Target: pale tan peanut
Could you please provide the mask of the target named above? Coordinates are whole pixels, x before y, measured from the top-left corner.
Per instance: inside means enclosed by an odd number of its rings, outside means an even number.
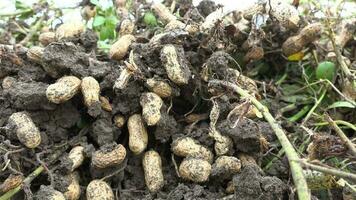
[[[41,33],[39,36],[39,39],[38,39],[40,43],[44,46],[46,46],[50,44],[51,43],[56,41],[55,33],[53,32],[43,32],[45,33]]]
[[[50,186],[47,186],[41,185],[39,190],[34,197],[35,200],[66,200],[63,194],[63,193],[60,192],[54,189]]]
[[[95,104],[100,104],[99,95],[100,97],[100,86],[98,82],[95,78],[89,76],[82,79],[81,84],[81,91],[83,95],[84,100],[84,104],[89,108]]]
[[[113,200],[115,199],[114,194],[110,186],[105,182],[101,180],[92,180],[89,184],[86,189],[86,196],[87,200]]]
[[[20,185],[21,185],[24,178],[22,175],[16,175],[10,174],[10,176],[6,178],[4,182],[0,185],[0,192],[3,193],[4,193],[10,190],[15,188]]]
[[[70,180],[70,183],[68,187],[66,192],[64,192],[65,199],[68,200],[78,200],[80,197],[81,191],[79,183],[79,174],[75,172],[74,172],[70,174],[66,176],[68,176],[68,180]]]
[[[265,4],[266,13],[268,13],[275,17],[280,23],[283,27],[293,29],[297,28],[299,24],[300,19],[299,14],[296,8],[287,2],[282,0],[270,0]]]
[[[195,140],[193,138],[187,137],[182,137],[173,141],[171,145],[171,149],[174,154],[178,156],[185,157],[194,157],[204,159],[208,161],[210,164],[213,160],[213,155],[211,151],[205,147],[201,145]]]
[[[142,116],[139,114],[135,114],[131,116],[130,116],[127,123],[129,135],[129,147],[132,152],[137,155],[141,153],[146,149],[148,141],[148,136],[147,132]]]
[[[197,158],[185,158],[182,162],[179,167],[179,173],[182,178],[188,180],[198,183],[207,181],[211,172],[211,166],[209,162],[203,159]]]
[[[135,41],[135,37],[133,35],[129,34],[128,34],[120,37],[111,47],[109,53],[109,58],[120,61],[121,60],[127,55],[130,45]]]
[[[123,115],[117,114],[119,115],[115,115],[114,118],[114,123],[118,128],[122,128],[124,125],[126,121],[125,117]]]
[[[163,102],[161,98],[156,94],[151,92],[146,92],[148,93],[143,93],[140,98],[140,104],[142,107],[142,114],[143,118],[147,124],[148,126],[152,126],[158,123],[161,118],[161,115],[160,110],[163,104]]]
[[[161,51],[161,59],[167,73],[169,79],[175,83],[179,85],[188,84],[191,74],[190,70],[185,61],[185,58],[182,57],[185,55],[179,55],[178,51],[174,45],[169,44],[164,46]]]
[[[152,8],[154,11],[158,16],[164,23],[168,23],[172,21],[177,19],[177,17],[172,14],[166,6],[161,3],[156,3],[152,5]]]
[[[99,150],[94,152],[92,156],[92,165],[98,168],[105,168],[118,165],[122,163],[124,160],[126,156],[126,150],[124,146],[120,144],[119,144],[109,149],[102,148]]]
[[[36,63],[40,64],[42,60],[42,56],[44,51],[44,48],[42,47],[36,46],[32,46],[34,47],[29,48],[26,54],[29,59],[30,60]]]
[[[68,22],[64,23],[58,27],[55,33],[56,40],[59,40],[67,38],[76,37],[80,35],[85,29],[85,27],[83,23],[79,21],[70,21],[72,22]]]
[[[72,148],[68,156],[72,163],[71,171],[73,171],[79,167],[83,162],[85,157],[84,154],[84,147],[80,146],[75,146],[77,147]]]
[[[81,83],[80,79],[74,76],[65,76],[59,79],[58,79],[56,83],[49,85],[46,91],[46,95],[48,100],[54,103],[59,104],[67,101],[73,97],[79,91]]]
[[[29,113],[23,112],[16,112],[18,113],[14,113],[9,117],[8,122],[10,126],[10,127],[14,127],[18,140],[24,145],[28,148],[36,148],[41,142],[41,135],[39,130],[34,123],[28,114]]]
[[[173,92],[171,86],[167,83],[163,81],[154,79],[155,78],[149,78],[151,79],[147,79],[146,82],[147,85],[149,90],[155,93],[159,96],[163,98],[171,97]]]
[[[162,161],[160,156],[156,151],[150,150],[152,151],[148,151],[144,154],[142,164],[143,162],[143,166],[145,177],[145,181],[146,185],[151,192],[156,192],[162,188],[164,184],[164,178],[162,168]]]
[[[214,176],[220,178],[228,178],[235,174],[240,172],[241,168],[241,162],[238,158],[231,156],[221,156],[216,159],[214,164],[212,166],[212,176]]]
[[[300,52],[304,48],[309,44],[317,39],[320,35],[322,31],[322,25],[319,23],[314,23],[308,25],[301,30],[298,35],[290,37],[283,43],[282,48],[282,52],[287,56]]]
[[[112,107],[108,99],[109,98],[103,97],[105,96],[100,96],[99,99],[101,103],[101,108],[106,111],[111,112],[112,112]]]
[[[135,25],[133,21],[129,19],[123,19],[120,24],[120,26],[119,35],[121,36],[129,34],[132,34],[134,29]]]

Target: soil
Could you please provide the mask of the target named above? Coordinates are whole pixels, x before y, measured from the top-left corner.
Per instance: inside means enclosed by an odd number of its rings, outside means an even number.
[[[123,60],[112,60],[97,48],[98,37],[94,31],[87,30],[76,37],[72,37],[57,41],[45,46],[40,62],[31,61],[26,55],[28,48],[21,46],[0,45],[0,156],[0,163],[9,163],[0,174],[0,183],[13,174],[22,174],[26,176],[40,165],[47,169],[11,199],[18,200],[31,197],[35,199],[49,199],[55,190],[65,193],[70,182],[71,167],[73,163],[68,154],[73,147],[80,145],[84,147],[84,161],[77,171],[81,188],[81,199],[85,199],[85,188],[92,179],[103,179],[109,184],[120,200],[140,199],[145,200],[188,200],[237,199],[252,200],[293,199],[294,192],[287,158],[282,156],[263,172],[261,163],[271,147],[278,149],[278,140],[269,124],[257,116],[249,117],[242,109],[235,110],[240,105],[253,105],[232,91],[220,86],[210,85],[209,81],[215,79],[234,82],[250,92],[259,100],[264,96],[280,96],[270,88],[266,92],[266,82],[257,84],[242,73],[258,63],[250,59],[244,61],[234,57],[239,53],[248,52],[257,44],[252,44],[244,49],[235,49],[237,41],[242,48],[242,38],[250,37],[246,33],[225,27],[218,21],[210,31],[191,34],[182,29],[166,30],[160,26],[157,30],[141,28],[146,26],[138,19],[136,41],[130,45],[128,53]],[[143,113],[140,103],[141,93],[150,92],[146,80],[152,78],[164,81],[172,88],[172,95],[162,99],[163,104],[160,110],[160,119],[153,127],[145,124],[148,134],[147,150],[156,150],[161,157],[165,184],[158,192],[151,192],[147,189],[142,163],[143,153],[136,155],[129,149],[129,133],[126,121],[123,127],[118,127],[114,122],[114,117],[120,115],[127,119],[134,114]],[[180,177],[178,168],[184,158],[174,155],[171,151],[171,141],[183,136],[191,137],[214,154],[214,161],[218,156],[215,150],[216,137],[212,137],[213,130],[233,141],[233,149],[226,154],[239,158],[239,154],[246,154],[252,159],[251,163],[243,163],[240,173],[211,175],[208,181],[201,183],[187,181]],[[80,91],[68,101],[60,104],[51,103],[46,96],[46,89],[58,79],[69,74],[80,79],[89,76],[95,77],[100,86],[100,96],[106,96],[112,108],[112,112],[103,108],[99,101],[93,107],[87,108]],[[27,149],[18,141],[15,128],[8,125],[8,118],[12,113],[26,111],[41,133],[41,144],[33,149]],[[344,144],[335,136],[328,133],[311,136],[312,144],[308,147],[309,155],[319,159],[333,155],[345,154],[346,150]],[[202,23],[205,17],[218,8],[214,2],[207,0],[194,7],[189,0],[179,0],[174,8],[187,24]],[[92,155],[96,150],[109,151],[117,144],[121,144],[126,148],[127,156],[121,164],[101,169],[90,164]],[[188,84],[177,84],[170,80],[164,65],[170,62],[161,50],[168,44],[174,46],[177,54],[177,62],[183,72],[189,80]],[[276,33],[267,46],[273,45],[280,46],[282,42],[274,37],[285,40],[290,32],[280,33],[275,26],[280,27],[275,21],[269,22],[268,30]],[[123,71],[128,69],[131,76],[123,89],[113,88],[115,82]],[[209,115],[214,103],[218,104],[219,114],[214,127]],[[286,62],[282,56],[273,54],[265,60],[272,66],[275,61]],[[271,103],[270,110],[274,116],[285,103],[274,105],[267,99],[265,103]],[[281,123],[281,127],[291,133],[297,132],[298,127]],[[192,121],[188,120],[190,114],[196,114],[203,117]],[[228,183],[232,184],[233,191],[227,191]],[[230,119],[232,111],[240,113]],[[83,6],[91,3],[83,1]],[[240,72],[239,76],[234,72]]]

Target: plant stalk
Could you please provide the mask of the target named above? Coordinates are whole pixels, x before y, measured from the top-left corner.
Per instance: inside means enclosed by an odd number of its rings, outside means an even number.
[[[224,86],[233,89],[237,93],[243,97],[249,99],[263,115],[270,125],[274,131],[285,152],[288,159],[293,178],[297,191],[298,196],[300,200],[308,200],[311,198],[306,179],[305,179],[301,165],[298,163],[299,157],[293,146],[290,142],[288,138],[280,126],[273,117],[265,106],[259,102],[256,98],[249,94],[248,92],[237,85],[226,81],[218,80],[211,80],[210,83]]]

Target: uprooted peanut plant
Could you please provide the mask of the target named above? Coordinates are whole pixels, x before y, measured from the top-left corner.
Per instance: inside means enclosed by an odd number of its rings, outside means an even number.
[[[84,20],[69,20],[57,23],[64,11],[42,0],[32,6],[16,1],[17,12],[0,15],[0,81],[0,199],[97,200],[102,199],[225,199],[356,199],[355,157],[356,105],[356,44],[355,39],[356,15],[343,17],[344,4],[355,6],[352,2],[338,1],[330,8],[316,1],[307,2],[274,0],[257,1],[236,10],[206,0],[194,6],[190,0],[167,0],[162,3],[148,3],[132,0],[117,0],[105,6],[102,0],[84,0],[78,5]]]

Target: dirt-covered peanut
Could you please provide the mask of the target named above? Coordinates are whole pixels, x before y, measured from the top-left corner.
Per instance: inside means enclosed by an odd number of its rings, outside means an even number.
[[[55,34],[56,40],[60,40],[62,39],[76,37],[80,35],[85,29],[85,27],[83,23],[79,21],[73,21],[69,22],[66,22],[59,26],[56,31]]]
[[[244,57],[244,61],[247,62],[259,60],[263,58],[264,56],[264,51],[262,47],[254,46],[250,48]]]
[[[20,185],[21,185],[24,178],[22,175],[16,175],[10,174],[10,176],[6,178],[0,186],[0,193],[4,193],[10,190],[15,188]]]
[[[134,29],[135,25],[133,21],[129,19],[123,19],[120,23],[119,35],[121,36],[129,34],[132,34]]]
[[[282,52],[287,56],[300,52],[304,48],[309,44],[317,39],[320,35],[322,31],[322,25],[319,23],[314,23],[308,25],[301,30],[298,35],[290,37],[283,43],[282,48]]]
[[[143,161],[142,161],[144,172],[146,185],[151,192],[156,192],[162,188],[164,184],[164,178],[162,168],[162,161],[160,155],[155,151],[151,150],[146,152],[143,157]]]
[[[85,157],[84,154],[84,147],[80,146],[75,146],[77,147],[73,147],[69,153],[68,157],[72,162],[71,172],[72,171],[73,171],[80,166],[83,162]]]
[[[161,51],[161,60],[167,73],[169,79],[175,83],[179,85],[188,84],[191,74],[191,73],[184,55],[184,51],[180,48],[179,49],[174,46],[175,45],[168,44],[163,47]]]
[[[74,172],[70,174],[66,176],[68,176],[68,180],[70,180],[70,183],[66,189],[65,193],[64,191],[64,195],[66,199],[67,200],[78,200],[80,197],[81,191],[79,181],[79,174],[76,172]]]
[[[216,138],[215,145],[214,143],[214,148],[216,155],[225,155],[231,153],[232,153],[233,149],[233,142],[231,138],[227,136],[221,135],[220,137]]]
[[[152,8],[154,11],[158,16],[164,23],[168,23],[172,21],[177,19],[177,17],[171,13],[167,7],[161,3],[156,3],[152,5]]]
[[[241,162],[238,158],[231,156],[221,156],[216,159],[214,164],[212,166],[212,171],[211,175],[220,179],[224,179],[229,178],[233,175],[240,172],[241,166]]]
[[[112,112],[112,107],[108,99],[109,98],[103,97],[105,96],[100,96],[99,99],[101,103],[101,108],[106,111],[111,112]]]
[[[204,159],[208,161],[210,164],[213,160],[213,155],[211,151],[205,147],[199,144],[197,141],[190,137],[182,137],[176,139],[172,142],[171,147],[173,153],[178,156],[185,157],[194,157]]]
[[[14,83],[18,82],[17,81],[17,79],[13,77],[9,76],[6,76],[2,81],[2,89],[8,89],[12,87]]]
[[[50,186],[47,186],[41,185],[39,190],[38,190],[34,196],[34,200],[66,200],[64,194],[54,189]]]
[[[166,32],[167,31],[170,30],[174,30],[179,29],[187,31],[189,34],[193,34],[199,31],[199,29],[198,25],[196,25],[186,24],[182,22],[177,20],[172,20],[174,21],[170,21],[165,27]]]
[[[233,194],[235,192],[235,188],[233,182],[234,181],[229,181],[227,184],[225,191],[227,194]]]
[[[56,41],[55,33],[53,32],[43,32],[45,33],[41,33],[39,36],[39,39],[38,39],[40,43],[44,46],[46,46],[51,43]]]
[[[116,89],[120,90],[125,88],[132,75],[132,72],[131,72],[126,68],[122,70],[119,76],[116,80],[113,87],[114,91]]]
[[[114,200],[115,198],[111,186],[104,181],[100,180],[92,180],[88,185],[86,189],[86,196],[87,200]]]
[[[210,175],[211,171],[211,164],[207,161],[203,159],[197,158],[185,158],[181,163],[179,167],[179,175],[184,179],[199,183],[207,181]]]
[[[264,9],[264,5],[257,1],[258,2],[256,2],[242,11],[242,16],[246,19],[251,20],[254,15],[259,13],[263,13],[265,8]]]
[[[82,79],[81,84],[81,91],[83,95],[84,100],[84,104],[87,106],[89,115],[93,116],[97,116],[100,114],[101,110],[101,103],[99,99],[100,95],[100,86],[98,82],[95,78],[91,77],[86,77]]]
[[[92,165],[98,168],[105,168],[118,165],[122,163],[126,156],[126,150],[124,146],[120,144],[109,144],[101,147],[100,150],[94,152],[92,156]]]
[[[81,15],[85,20],[89,20],[93,17],[95,16],[96,12],[96,6],[86,5],[86,7],[85,5],[81,11]]]
[[[156,78],[151,78],[146,80],[146,83],[149,90],[155,93],[162,98],[166,98],[172,96],[173,90],[171,86],[167,83],[164,81],[154,79]]]
[[[129,48],[133,41],[135,41],[135,37],[132,35],[131,34],[127,34],[120,37],[111,47],[109,52],[109,56],[111,59],[118,60],[118,61],[123,59],[128,52]]]
[[[140,104],[142,107],[142,116],[148,126],[152,126],[157,124],[161,118],[161,115],[160,110],[163,104],[163,102],[161,98],[156,94],[151,92],[147,92],[147,93],[142,94],[140,98]]]
[[[42,56],[44,52],[44,48],[42,47],[36,46],[32,46],[34,47],[29,48],[26,54],[29,59],[30,60],[36,63],[40,64],[42,60]]]
[[[148,134],[146,128],[144,124],[144,120],[140,114],[135,114],[131,116],[130,116],[127,123],[129,135],[129,147],[132,152],[137,155],[141,153],[146,149],[148,141]]]
[[[122,128],[124,125],[126,121],[125,117],[123,115],[119,114],[117,114],[116,116],[115,114],[113,121],[114,119],[114,123],[118,128]]]
[[[74,76],[65,76],[59,79],[58,79],[56,83],[49,85],[46,91],[46,95],[48,100],[51,102],[58,104],[65,102],[72,98],[79,91],[81,83],[80,79]]]
[[[13,129],[16,134],[19,141],[28,148],[36,148],[41,142],[41,135],[39,130],[34,123],[30,117],[28,113],[24,112],[16,112],[18,113],[14,113],[9,117],[8,122],[10,127],[13,127]]]
[[[239,160],[240,159],[242,167],[245,167],[249,165],[257,165],[257,163],[255,159],[251,156],[245,153],[239,153],[238,156]]]
[[[266,6],[265,4],[266,13],[270,14],[277,19],[282,26],[286,28],[294,29],[298,27],[300,19],[299,14],[296,8],[287,2],[282,0],[269,0],[271,1],[267,1]]]

